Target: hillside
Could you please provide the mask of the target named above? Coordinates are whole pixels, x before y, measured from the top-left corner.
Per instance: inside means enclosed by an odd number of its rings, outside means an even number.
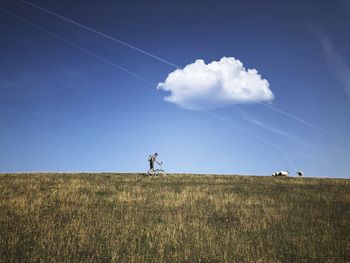
[[[252,176],[185,175],[171,175],[167,177],[150,178],[140,174],[53,174],[38,173],[34,174],[0,174],[0,262],[350,262],[350,180],[340,179],[280,178]]]

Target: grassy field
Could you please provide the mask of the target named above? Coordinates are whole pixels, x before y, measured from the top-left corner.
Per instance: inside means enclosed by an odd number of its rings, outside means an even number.
[[[166,177],[150,178],[140,174],[0,174],[0,262],[350,262],[350,180],[333,179],[281,178],[243,176],[193,175],[173,175]]]

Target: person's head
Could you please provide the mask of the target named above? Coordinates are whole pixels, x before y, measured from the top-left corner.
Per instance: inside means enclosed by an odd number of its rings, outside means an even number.
[[[158,153],[153,154],[156,156],[158,156]]]

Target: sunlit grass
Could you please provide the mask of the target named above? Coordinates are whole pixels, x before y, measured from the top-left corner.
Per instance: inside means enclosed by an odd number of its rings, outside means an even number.
[[[177,175],[156,178],[135,174],[0,174],[0,262],[218,262],[350,262],[350,180],[330,179],[284,178],[237,176],[193,175]]]

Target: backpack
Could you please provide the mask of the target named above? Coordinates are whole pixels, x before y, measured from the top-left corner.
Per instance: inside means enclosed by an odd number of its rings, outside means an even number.
[[[152,160],[152,155],[149,155],[148,160],[150,163]]]

